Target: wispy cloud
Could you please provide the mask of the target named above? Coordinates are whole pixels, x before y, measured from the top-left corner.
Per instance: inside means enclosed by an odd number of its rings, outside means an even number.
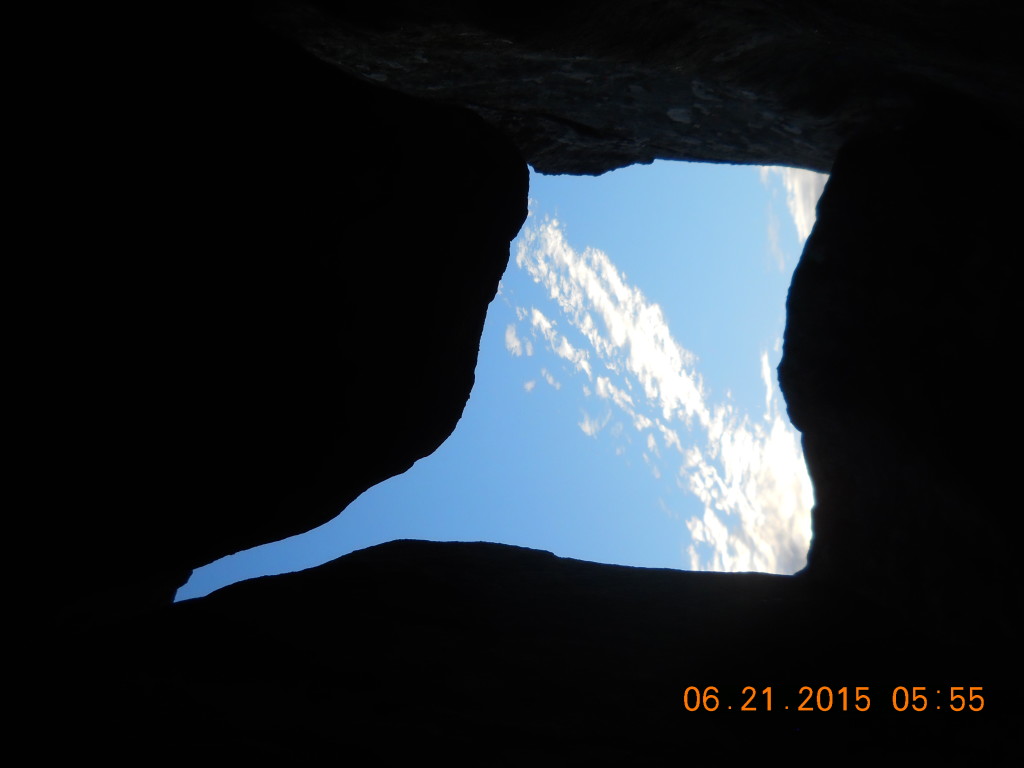
[[[599,397],[613,400],[619,407],[631,413],[634,405],[633,398],[625,391],[615,386],[608,377],[597,377],[596,387],[596,391]]]
[[[505,345],[507,350],[516,357],[525,354],[530,357],[533,353],[533,344],[528,340],[522,341],[517,334],[515,324],[510,324],[506,327],[505,338]]]
[[[516,307],[517,318],[530,320],[532,332],[544,340],[547,348],[585,376],[580,383],[586,395],[596,394],[610,408],[599,418],[585,411],[579,427],[587,436],[596,437],[612,419],[612,408],[617,409],[639,435],[645,461],[656,480],[665,477],[700,501],[704,512],[686,523],[691,540],[684,545],[685,560],[694,569],[739,570],[791,573],[803,567],[810,536],[809,511],[814,501],[797,435],[781,414],[766,352],[762,355],[760,373],[766,389],[764,414],[756,418],[738,412],[732,404],[712,404],[697,370],[698,359],[674,339],[660,307],[627,281],[606,254],[592,247],[578,252],[566,240],[557,218],[533,219],[520,235],[515,263],[545,290],[555,313]],[[625,443],[629,436],[612,429],[610,439]],[[560,386],[545,368],[541,375],[553,386]]]
[[[772,175],[780,179],[786,194],[786,203],[797,231],[799,240],[802,244],[809,235],[816,219],[816,204],[821,195],[828,178],[826,174],[795,168],[771,167],[759,167],[760,179],[765,185],[769,185]],[[778,244],[777,222],[772,222],[770,216],[769,227],[769,240],[774,243],[773,253]]]
[[[516,261],[536,282],[541,283],[572,326],[580,332],[609,371],[617,372],[623,368],[637,380],[648,399],[658,402],[662,418],[705,421],[710,417],[703,403],[702,381],[693,369],[695,357],[673,341],[660,306],[647,302],[640,290],[627,284],[606,254],[591,247],[579,254],[565,241],[557,219],[547,219],[538,226],[528,228],[521,234]],[[534,324],[553,345],[555,332],[553,323],[538,310],[533,309]]]
[[[769,249],[777,267],[780,272],[785,270],[786,263],[785,254],[780,242],[779,223],[777,215],[771,205],[769,205],[768,214],[768,226],[767,233]]]
[[[557,381],[554,377],[546,368],[541,368],[541,375],[548,384],[552,387],[557,390],[561,389],[561,383]]]
[[[607,411],[603,418],[598,419],[585,412],[583,414],[583,419],[579,424],[580,429],[589,436],[594,437],[606,426],[611,417],[611,412]]]
[[[560,357],[572,363],[577,370],[583,372],[590,378],[592,373],[587,351],[574,346],[567,337],[559,333],[556,327],[556,323],[547,318],[539,309],[532,308],[530,312],[531,321],[535,335],[539,334],[545,341],[549,349]],[[530,345],[528,354],[532,354],[532,345]]]
[[[745,570],[791,573],[803,567],[810,538],[809,512],[813,504],[813,493],[797,434],[779,412],[778,397],[767,379],[767,412],[759,420],[739,415],[731,405],[716,407],[705,454],[696,449],[687,455],[689,471],[683,470],[693,492],[704,503],[704,515],[687,522],[693,541],[688,549],[691,567],[730,571]],[[766,366],[768,356],[762,354],[762,369]]]

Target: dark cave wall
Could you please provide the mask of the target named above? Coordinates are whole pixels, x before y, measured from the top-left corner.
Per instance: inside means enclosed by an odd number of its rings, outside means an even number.
[[[43,542],[41,574],[29,594],[28,696],[17,698],[26,736],[58,753],[132,757],[155,746],[169,754],[323,759],[370,753],[498,765],[678,761],[681,741],[707,760],[768,752],[832,761],[840,744],[850,765],[956,760],[998,765],[1016,748],[1010,621],[1021,605],[1009,529],[1016,455],[1000,447],[1016,432],[1010,363],[1016,344],[1010,266],[1019,250],[1016,141],[1021,121],[1018,7],[1003,3],[646,3],[523,5],[385,3],[367,7],[266,2],[196,12],[184,5],[155,23],[98,30],[50,62],[60,85],[40,89],[31,156],[41,158],[27,205],[37,244],[22,282],[29,330],[23,465],[29,467],[31,543]],[[169,604],[191,568],[238,549],[304,531],[334,516],[357,494],[433,450],[454,428],[470,391],[483,317],[526,211],[526,158],[541,170],[593,173],[657,157],[799,165],[833,172],[790,293],[782,381],[793,422],[801,429],[817,496],[810,566],[799,578],[650,572],[580,563],[502,546],[395,542],[298,575],[247,582],[190,605]],[[744,686],[868,685],[881,697],[874,713],[799,721],[680,712],[680,690],[717,684],[736,692]],[[984,686],[986,714],[910,720],[882,707],[894,685]],[[409,382],[410,370],[431,370],[433,378]]]
[[[41,677],[56,671],[59,684],[41,687],[52,696],[36,712],[55,717],[63,741],[54,750],[131,760],[157,745],[165,756],[188,761],[197,755],[284,762],[343,759],[359,764],[439,758],[448,764],[574,766],[751,761],[773,753],[811,764],[899,766],[917,760],[938,764],[1013,765],[1016,726],[1013,683],[1004,673],[1011,646],[975,635],[926,633],[912,618],[790,576],[702,573],[603,565],[500,544],[394,541],[301,572],[252,580],[111,627],[79,629]],[[932,704],[947,702],[949,685],[980,686],[987,705],[980,711],[897,712],[891,705],[892,689],[923,684]],[[831,688],[837,705],[828,712],[799,710],[807,686]],[[720,704],[714,712],[683,703],[688,688],[717,694]],[[868,710],[853,710],[854,688],[868,692]],[[842,686],[848,686],[849,708],[840,706]],[[766,687],[774,691],[769,712]]]
[[[622,0],[479,3],[463,0],[422,3],[393,0],[364,5],[327,0],[260,3],[262,18],[324,60],[357,77],[403,92],[470,108],[504,130],[540,173],[598,173],[655,158],[797,166],[827,172],[841,144],[866,129],[899,123],[912,114],[921,98],[971,97],[997,113],[1018,114],[1021,102],[1020,63],[1015,37],[1023,19],[1020,9],[1008,3],[889,1],[721,0],[682,3],[669,0]]]
[[[1019,250],[1019,196],[1005,185],[1021,171],[1020,159],[1005,152],[1015,134],[976,108],[947,104],[941,113],[923,112],[920,120],[904,129],[861,137],[840,151],[818,207],[818,219],[795,273],[788,299],[784,352],[779,374],[791,418],[801,432],[816,496],[808,573],[899,608],[935,631],[965,631],[971,627],[1009,633],[1008,607],[1020,603],[1012,569],[1014,545],[1006,530],[1016,456],[1004,439],[1018,422],[1000,394],[1012,377],[1010,351],[1018,334],[1010,254]],[[980,148],[964,161],[949,154],[958,141]]]
[[[257,26],[223,19],[151,42],[146,66],[103,82],[80,141],[89,147],[71,178],[87,180],[54,243],[48,290],[41,298],[51,364],[76,373],[73,381],[56,374],[46,382],[56,441],[40,449],[60,456],[60,477],[46,479],[50,502],[40,525],[60,530],[50,549],[42,583],[58,613],[170,602],[191,569],[244,548],[294,535],[330,520],[364,489],[407,469],[451,434],[469,396],[486,310],[507,263],[509,242],[526,216],[527,167],[512,144],[478,117],[458,108],[426,103],[353,80]]]
[[[81,234],[103,247],[99,259],[63,258],[45,296],[42,328],[54,352],[40,367],[88,372],[68,389],[56,373],[37,387],[53,403],[50,418],[63,444],[63,480],[46,500],[62,527],[44,582],[57,603],[83,605],[108,592],[110,601],[167,601],[192,568],[238,550],[307,530],[333,517],[364,489],[407,468],[451,433],[468,395],[484,312],[507,260],[507,244],[525,216],[526,159],[542,170],[593,173],[658,157],[789,164],[828,170],[839,149],[860,136],[917,132],[921,123],[954,124],[919,157],[956,145],[971,157],[1002,141],[971,126],[976,114],[1009,136],[1020,123],[1020,65],[1004,39],[1020,12],[1006,5],[863,4],[639,3],[546,6],[388,3],[365,7],[263,2],[228,6],[197,19],[187,6],[143,41],[115,33],[102,64],[65,84],[71,112],[84,115],[74,142],[62,144],[51,172],[70,183],[44,197],[65,219],[49,248],[74,254]],[[840,412],[818,406],[806,372],[786,383],[791,407],[812,453],[827,453],[835,431],[817,433],[813,421]],[[844,546],[841,536],[828,541],[832,515],[819,515],[815,554]],[[921,189],[988,183],[957,174],[932,173]],[[889,318],[890,326],[947,309],[924,296],[919,312]],[[838,345],[875,345],[875,335],[840,334]],[[876,368],[922,365],[887,352]],[[878,220],[868,254],[896,224]],[[870,401],[890,415],[904,407],[881,395]],[[970,299],[990,310],[981,276]],[[914,209],[924,229],[937,208]],[[903,163],[902,149],[884,147],[881,154]],[[426,380],[408,381],[412,369],[435,372]],[[852,211],[859,204],[844,198],[830,207]],[[54,452],[44,438],[35,438],[40,456]],[[866,176],[855,195],[875,195]],[[934,247],[959,248],[959,235]],[[815,247],[838,247],[820,233]],[[830,354],[821,342],[807,355]]]

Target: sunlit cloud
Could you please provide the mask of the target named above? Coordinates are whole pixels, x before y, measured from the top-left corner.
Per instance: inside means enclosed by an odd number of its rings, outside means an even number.
[[[558,358],[567,362],[569,375],[584,374],[578,381],[585,395],[595,395],[620,413],[639,435],[643,458],[654,478],[697,499],[704,512],[685,522],[690,537],[680,553],[690,568],[794,573],[804,565],[810,538],[810,512],[813,496],[797,434],[783,417],[766,350],[761,356],[759,372],[765,387],[764,413],[756,418],[740,412],[730,403],[711,403],[698,370],[698,358],[676,341],[658,304],[649,301],[638,287],[630,285],[605,252],[590,247],[580,252],[568,244],[557,218],[532,218],[520,236],[515,262],[547,293],[551,307],[516,308],[517,317],[530,320],[532,330]],[[599,418],[585,411],[578,426],[585,435],[596,438],[613,418],[611,409]],[[624,455],[629,433],[617,420],[605,439],[616,441],[616,455]],[[561,385],[544,368],[541,375],[556,389]],[[799,176],[792,184],[810,186],[815,179]],[[793,198],[799,202],[802,193],[794,186]]]
[[[660,306],[647,302],[640,290],[627,284],[605,253],[591,247],[579,254],[565,242],[557,219],[547,219],[538,226],[527,228],[521,233],[516,264],[528,272],[535,282],[541,283],[567,319],[587,340],[598,357],[606,360],[605,369],[617,373],[623,366],[642,387],[648,399],[657,401],[664,419],[680,418],[688,422],[695,417],[703,424],[709,417],[703,402],[702,382],[693,369],[695,357],[673,340]],[[555,331],[552,322],[535,308],[533,323],[552,344]]]
[[[553,351],[558,355],[574,364],[577,370],[581,371],[586,374],[588,378],[592,378],[592,373],[587,353],[585,350],[575,348],[564,335],[558,345]]]
[[[683,452],[680,437],[677,431],[670,428],[658,421],[656,425],[661,432],[666,449],[667,448],[673,448],[681,453]]]
[[[583,419],[579,424],[580,429],[589,436],[594,437],[605,427],[610,419],[611,415],[610,411],[605,414],[604,419],[597,419],[584,412]]]
[[[541,375],[548,384],[552,387],[557,390],[561,389],[561,383],[557,381],[554,377],[546,368],[541,368]]]
[[[613,400],[618,406],[629,413],[632,413],[632,409],[634,404],[633,399],[627,392],[615,386],[608,377],[597,377],[596,386],[596,391],[599,397]]]
[[[816,204],[823,191],[828,175],[802,169],[777,167],[759,167],[760,180],[767,185],[773,175],[781,179],[786,195],[786,203],[797,231],[799,240],[802,244],[809,235],[816,219]],[[770,216],[769,227],[769,240],[778,243],[777,223],[773,223]]]
[[[534,328],[539,331],[544,338],[550,342],[552,342],[555,336],[554,323],[547,318],[540,310],[533,308],[530,313],[531,317],[531,322]]]
[[[655,422],[643,414],[641,413],[634,414],[633,423],[637,431],[642,431],[650,428],[654,426]]]
[[[704,504],[704,516],[686,522],[694,542],[686,549],[691,568],[732,571],[743,570],[792,573],[803,567],[810,538],[809,512],[813,504],[813,493],[797,434],[773,407],[773,412],[758,420],[740,417],[730,408],[721,408],[716,413],[718,440],[711,443],[709,455],[694,452],[680,469],[690,482],[690,488]]]
[[[533,346],[531,340],[521,340],[516,333],[516,329],[514,324],[510,324],[506,327],[505,338],[505,345],[507,350],[514,356],[520,356],[524,354],[531,357],[533,353]]]
[[[770,366],[767,352],[763,351],[760,358],[761,370],[761,378],[765,388],[765,418],[769,419],[772,410],[774,389]]]
[[[536,380],[529,380],[523,383],[523,387],[526,392],[532,392],[536,385]]]
[[[767,233],[769,249],[776,265],[780,272],[785,270],[786,262],[785,253],[780,243],[779,224],[778,218],[775,213],[774,209],[769,204],[768,215],[768,224]]]

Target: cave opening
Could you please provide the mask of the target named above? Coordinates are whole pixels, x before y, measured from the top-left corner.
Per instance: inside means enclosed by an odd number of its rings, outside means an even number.
[[[774,372],[781,356],[786,293],[826,177],[803,170],[663,161],[591,177],[530,175],[530,215],[510,249],[509,264],[487,316],[472,395],[455,432],[439,449],[404,473],[369,489],[332,521],[308,533],[238,553],[196,570],[176,599],[194,598],[238,580],[308,568],[362,548],[402,538],[442,541],[492,541],[551,551],[560,556],[621,565],[701,570],[795,573],[806,563],[813,496],[797,433],[789,422]],[[411,372],[409,387],[429,371]]]

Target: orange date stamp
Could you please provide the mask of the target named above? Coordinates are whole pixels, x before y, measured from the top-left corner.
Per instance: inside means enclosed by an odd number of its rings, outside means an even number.
[[[982,686],[954,686],[946,688],[932,688],[925,686],[900,686],[884,690],[880,697],[867,686],[819,687],[803,686],[792,696],[792,691],[778,692],[773,703],[773,687],[769,686],[759,690],[753,686],[744,686],[738,695],[731,695],[731,691],[721,691],[715,686],[700,687],[690,686],[683,691],[683,706],[688,712],[730,710],[745,712],[789,710],[804,712],[850,711],[865,712],[878,705],[879,697],[896,712],[912,711],[916,712],[943,710],[957,712],[967,711],[978,712],[985,706]]]

